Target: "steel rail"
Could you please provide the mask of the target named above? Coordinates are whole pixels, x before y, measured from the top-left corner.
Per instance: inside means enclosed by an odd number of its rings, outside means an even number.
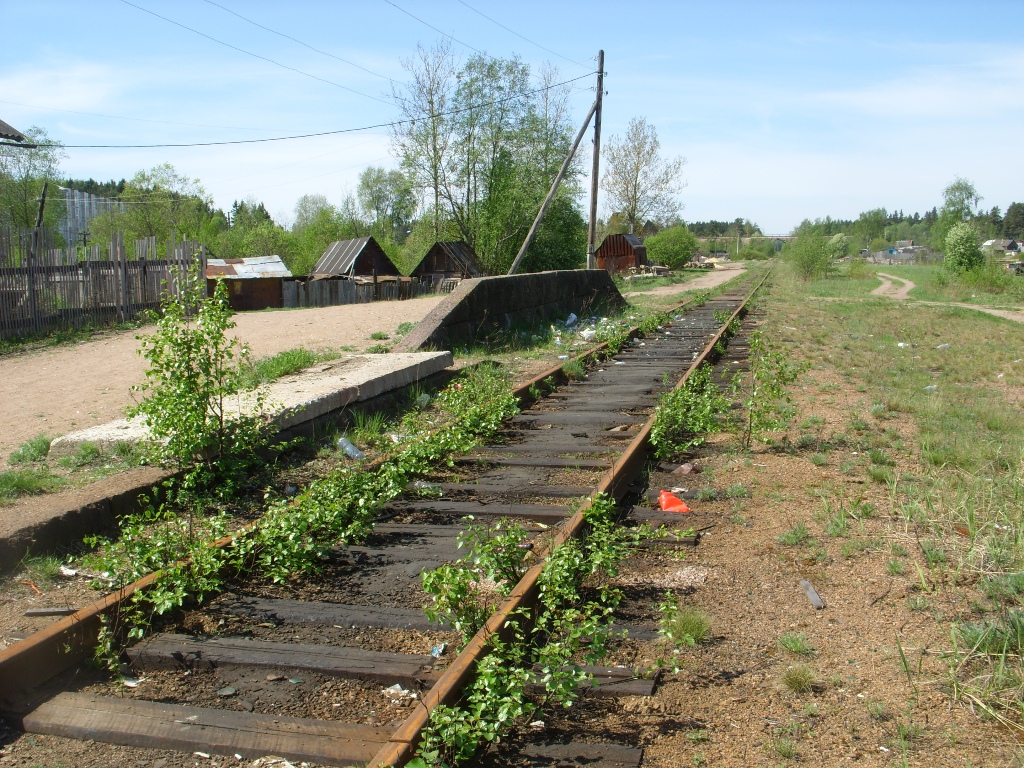
[[[116,612],[124,601],[156,584],[164,572],[158,570],[116,590],[10,646],[0,650],[0,707],[10,703],[29,690],[43,684],[92,655],[104,615]],[[531,388],[552,377],[564,381],[563,363],[517,386],[513,391],[521,405],[534,399]],[[589,348],[571,359],[582,361],[596,358],[609,350],[610,344],[606,341]],[[212,547],[226,547],[256,526],[255,522],[212,543]],[[368,464],[363,471],[375,471],[388,459],[387,455]],[[633,339],[641,334],[639,327],[633,327],[626,332],[626,338]],[[679,311],[691,305],[692,300],[677,305],[671,312]]]
[[[545,553],[541,552],[538,563],[529,569],[498,609],[474,636],[431,688],[420,698],[413,711],[395,732],[391,739],[369,762],[370,768],[399,768],[414,756],[414,750],[430,720],[431,711],[438,706],[453,703],[471,678],[477,662],[487,654],[491,637],[500,633],[515,612],[530,605],[537,598]],[[650,454],[649,436],[655,417],[652,413],[626,449],[603,476],[595,491],[568,520],[547,549],[548,553],[585,530],[585,513],[599,494],[608,494],[619,500]],[[689,377],[715,353],[715,347],[728,331],[732,322],[744,312],[751,299],[772,273],[770,269],[754,287],[690,365],[675,385],[675,389],[684,386]]]

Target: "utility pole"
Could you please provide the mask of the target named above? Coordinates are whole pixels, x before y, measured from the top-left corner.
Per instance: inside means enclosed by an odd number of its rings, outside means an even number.
[[[597,81],[597,91],[595,105],[593,156],[591,187],[590,212],[588,234],[587,269],[596,269],[595,247],[600,157],[600,141],[603,97],[604,51],[600,50],[598,54]]]

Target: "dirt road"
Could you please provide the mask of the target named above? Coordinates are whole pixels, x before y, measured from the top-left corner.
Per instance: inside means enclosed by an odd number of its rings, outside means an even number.
[[[145,361],[136,353],[139,346],[135,331],[123,331],[71,346],[54,347],[0,359],[0,467],[5,465],[8,454],[21,443],[42,433],[52,437],[121,418],[125,407],[132,403],[130,387],[144,379]],[[256,358],[301,346],[312,350],[350,346],[361,352],[372,343],[370,334],[377,331],[392,333],[401,322],[419,322],[444,296],[431,296],[396,302],[383,302],[310,309],[236,314],[236,335],[250,346]]]
[[[910,291],[917,287],[915,283],[906,279],[883,273],[877,271],[876,276],[882,281],[882,285],[872,291],[872,295],[876,295],[903,301],[909,298]]]
[[[663,286],[646,290],[636,290],[624,292],[624,296],[640,294],[652,296],[674,294],[691,290],[707,290],[718,286],[738,276],[747,270],[742,265],[731,265],[716,267],[713,271],[685,283]]]

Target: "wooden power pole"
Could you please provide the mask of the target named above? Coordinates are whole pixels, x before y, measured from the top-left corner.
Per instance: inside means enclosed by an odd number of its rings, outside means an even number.
[[[595,247],[599,176],[600,146],[603,93],[604,51],[600,50],[598,54],[597,81],[597,91],[595,105],[593,155],[591,187],[590,210],[588,236],[587,269],[596,269]]]

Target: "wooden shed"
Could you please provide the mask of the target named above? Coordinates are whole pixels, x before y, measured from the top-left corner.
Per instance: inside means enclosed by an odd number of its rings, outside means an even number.
[[[310,274],[312,278],[342,277],[353,278],[359,276],[399,276],[400,272],[377,241],[372,237],[368,237],[333,242],[314,266]]]
[[[424,283],[435,285],[449,279],[457,279],[474,278],[484,276],[485,272],[472,248],[464,241],[440,241],[434,243],[410,275]]]
[[[598,268],[614,273],[627,271],[631,268],[639,268],[648,264],[646,248],[638,236],[630,234],[614,234],[606,237],[595,253]]]
[[[225,280],[228,290],[229,304],[235,311],[248,311],[283,307],[282,290],[282,279],[293,276],[278,255],[256,257],[220,259],[212,258],[207,259],[206,273],[208,291],[211,295],[217,279]]]

